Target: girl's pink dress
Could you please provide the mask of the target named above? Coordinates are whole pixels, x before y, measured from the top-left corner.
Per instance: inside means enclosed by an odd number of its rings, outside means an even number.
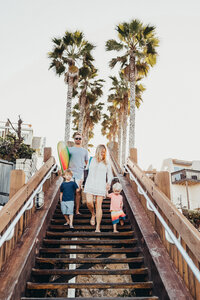
[[[125,214],[122,209],[123,205],[123,199],[121,194],[117,195],[113,193],[107,195],[109,196],[107,197],[111,198],[111,202],[110,207],[111,214],[112,224],[116,224],[119,223],[120,218],[121,219],[125,220],[126,215]]]

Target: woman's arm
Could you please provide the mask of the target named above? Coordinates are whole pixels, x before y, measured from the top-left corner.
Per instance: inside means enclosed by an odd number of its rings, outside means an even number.
[[[108,162],[107,169],[107,188],[110,189],[111,182],[113,178],[113,174],[112,171],[111,166]]]

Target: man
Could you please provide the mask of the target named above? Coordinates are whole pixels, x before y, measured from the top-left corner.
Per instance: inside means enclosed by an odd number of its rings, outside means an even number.
[[[88,151],[80,145],[82,145],[82,137],[80,133],[76,132],[74,135],[74,141],[75,145],[73,147],[69,147],[69,152],[71,156],[70,158],[69,165],[69,169],[71,169],[73,173],[73,176],[78,186],[81,184],[79,183],[83,181],[84,173],[84,169],[88,162]],[[76,197],[75,201],[76,205],[76,214],[80,214],[79,210],[80,206],[81,193],[81,189],[80,191],[76,191]]]

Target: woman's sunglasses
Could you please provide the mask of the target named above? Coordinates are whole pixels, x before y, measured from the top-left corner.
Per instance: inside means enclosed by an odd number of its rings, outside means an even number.
[[[75,138],[75,140],[82,140],[82,138]]]

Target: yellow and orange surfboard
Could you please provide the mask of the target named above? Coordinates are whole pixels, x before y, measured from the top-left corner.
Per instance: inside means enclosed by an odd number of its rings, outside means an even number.
[[[70,154],[68,148],[64,142],[62,141],[60,141],[57,145],[58,155],[61,167],[62,173],[67,169],[68,169],[70,157]]]

